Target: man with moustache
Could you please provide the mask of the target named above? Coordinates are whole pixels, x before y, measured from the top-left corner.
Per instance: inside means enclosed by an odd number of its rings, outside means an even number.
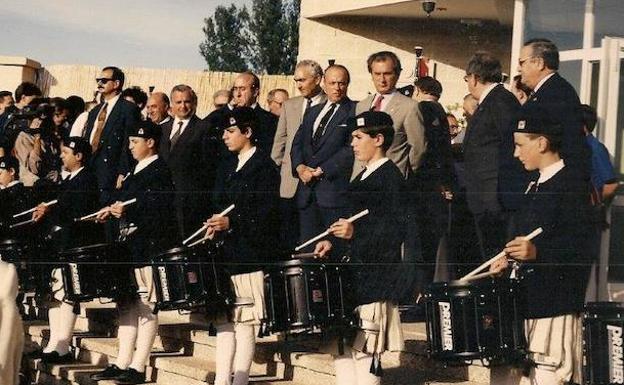
[[[283,238],[284,245],[294,247],[299,237],[298,225],[292,225],[299,223],[298,212],[293,198],[297,189],[299,179],[293,176],[292,171],[290,154],[294,137],[303,119],[304,114],[313,107],[326,102],[326,96],[320,85],[323,75],[323,71],[319,64],[312,60],[302,60],[295,67],[294,80],[301,95],[284,101],[282,114],[279,119],[271,153],[271,157],[280,169],[280,208],[283,224],[281,233]]]
[[[100,76],[96,79],[98,91],[101,95],[101,103],[90,112],[87,119],[85,137],[90,142],[92,149],[92,154],[90,165],[97,178],[101,204],[109,204],[113,191],[121,186],[121,182],[134,163],[128,150],[127,132],[140,121],[140,112],[134,104],[121,98],[120,94],[123,88],[125,77],[124,73],[117,67],[109,66],[102,69]]]
[[[350,145],[351,137],[346,125],[347,118],[355,116],[355,103],[347,97],[348,86],[350,79],[348,70],[343,65],[332,65],[325,70],[324,87],[327,97],[326,103],[312,107],[305,117],[293,141],[291,153],[293,175],[299,178],[295,199],[299,212],[300,240],[305,241],[326,229],[341,217],[345,216],[348,203],[347,192],[354,157]]]
[[[176,192],[175,202],[176,216],[181,236],[185,237],[191,234],[202,225],[202,220],[212,214],[210,207],[201,200],[203,192],[212,190],[214,182],[217,158],[213,155],[215,150],[209,147],[207,137],[208,133],[205,123],[195,115],[197,104],[197,97],[193,89],[187,85],[181,84],[173,87],[170,97],[173,118],[162,125],[163,131],[162,139],[159,146],[159,154],[167,163],[171,172]]]
[[[165,93],[161,92],[154,92],[148,99],[146,106],[147,116],[153,123],[161,125],[166,123],[171,120],[171,116],[169,115],[170,103],[169,97]]]
[[[356,109],[356,115],[366,111],[379,111],[387,113],[392,119],[395,132],[393,141],[387,151],[386,156],[395,163],[407,181],[407,190],[410,197],[414,197],[417,190],[414,184],[414,174],[419,167],[421,158],[426,149],[425,130],[422,115],[416,101],[396,91],[396,85],[402,69],[400,61],[394,52],[382,51],[370,55],[367,61],[367,66],[373,82],[376,92],[358,103]],[[407,263],[414,263],[422,260],[419,244],[415,209],[417,202],[411,202],[407,222],[407,231],[408,235],[405,242],[403,260]],[[404,278],[406,282],[398,287],[405,287],[406,293],[411,290],[409,282],[413,281],[411,266],[406,266]],[[363,164],[356,161],[353,168],[352,179],[363,170]]]

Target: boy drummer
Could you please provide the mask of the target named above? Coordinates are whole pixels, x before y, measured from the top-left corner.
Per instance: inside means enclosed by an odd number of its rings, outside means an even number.
[[[346,345],[344,354],[340,355],[338,351],[333,351],[337,385],[381,384],[380,355],[386,351],[401,351],[404,344],[398,309],[397,287],[398,265],[401,260],[401,245],[404,239],[405,221],[403,202],[404,178],[395,164],[386,157],[386,152],[393,141],[394,131],[391,117],[383,112],[366,111],[347,122],[352,132],[352,146],[356,159],[366,164],[366,168],[351,183],[348,190],[353,213],[368,209],[371,213],[353,223],[341,219],[330,226],[330,232],[334,237],[349,240],[351,244],[350,262],[354,264],[352,287],[357,314],[360,320],[360,328],[354,340]],[[331,240],[318,242],[314,251],[324,257],[331,249]]]
[[[515,147],[514,156],[520,160],[527,171],[539,171],[539,178],[528,185],[523,204],[515,219],[515,234],[520,235],[507,243],[504,249],[507,255],[494,263],[490,268],[492,272],[501,272],[508,267],[507,257],[522,263],[519,273],[527,300],[525,330],[528,342],[529,360],[535,363],[528,377],[522,377],[518,370],[507,367],[492,368],[491,384],[560,384],[570,382],[581,383],[582,347],[581,316],[591,260],[590,246],[592,241],[587,234],[592,234],[589,213],[589,185],[575,171],[567,166],[559,154],[563,132],[562,127],[537,106],[525,106],[514,135]],[[530,242],[522,236],[541,226],[544,232]]]
[[[140,299],[126,298],[118,301],[119,319],[119,329],[118,333],[119,347],[116,363],[110,365],[103,371],[90,376],[94,380],[113,380],[118,384],[137,384],[145,382],[145,369],[158,328],[158,317],[152,313],[156,300],[151,266],[144,267],[150,257],[157,254],[173,244],[172,234],[176,234],[172,201],[173,187],[170,171],[164,161],[158,155],[158,145],[162,132],[160,127],[150,121],[142,121],[129,133],[129,147],[133,157],[137,162],[135,168],[123,181],[119,199],[100,214],[97,220],[105,220],[112,216],[120,220],[120,239],[127,241],[130,250],[131,258],[137,267],[134,271]],[[125,206],[121,202],[136,198],[136,204]]]

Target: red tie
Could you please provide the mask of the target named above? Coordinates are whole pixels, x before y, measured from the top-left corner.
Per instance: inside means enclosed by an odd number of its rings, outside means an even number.
[[[377,99],[376,99],[372,109],[372,111],[381,111],[381,105],[384,98],[384,96],[380,94]]]

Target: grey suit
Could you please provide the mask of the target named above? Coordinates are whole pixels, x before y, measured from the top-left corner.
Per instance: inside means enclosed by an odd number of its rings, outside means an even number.
[[[284,102],[282,113],[279,119],[271,153],[271,157],[280,169],[281,182],[280,183],[280,198],[293,198],[297,189],[298,179],[293,177],[291,169],[291,160],[290,156],[293,139],[303,120],[303,110],[304,96],[297,96]],[[326,95],[322,92],[320,104],[326,103]]]
[[[423,119],[417,102],[397,92],[390,100],[385,108],[384,112],[388,113],[392,118],[394,123],[395,135],[393,142],[387,153],[387,157],[395,163],[406,179],[408,175],[419,167],[421,158],[426,148],[425,133]],[[366,111],[370,110],[375,94],[373,94],[358,103],[356,107],[356,115]],[[364,166],[361,162],[356,161],[353,168],[352,179],[362,171]]]

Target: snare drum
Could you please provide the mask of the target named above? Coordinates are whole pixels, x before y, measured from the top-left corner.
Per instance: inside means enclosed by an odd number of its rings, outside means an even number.
[[[493,280],[476,284],[467,284],[456,282],[442,282],[432,284],[425,295],[428,352],[432,358],[450,363],[463,364],[470,364],[472,360],[481,360],[484,365],[511,363],[520,359],[525,355],[526,343],[524,332],[524,322],[521,311],[522,299],[518,281],[506,279],[504,280]]]
[[[270,332],[284,332],[292,334],[322,331],[328,328],[342,326],[346,319],[341,271],[338,266],[329,265],[313,260],[295,260],[281,263],[265,275],[265,299],[268,318],[267,323]]]
[[[583,376],[584,384],[599,385],[624,384],[624,304],[611,302],[594,302],[586,305],[583,323],[583,337],[584,371]]]
[[[14,264],[17,271],[19,288],[19,292],[23,293],[30,292],[36,292],[40,294],[46,293],[49,288],[49,267],[40,256],[39,247],[33,247],[15,239],[6,239],[0,242],[0,260]]]
[[[177,247],[164,252],[153,258],[152,263],[157,300],[157,310],[192,310],[200,307],[225,303],[225,296],[221,288],[221,282],[230,282],[223,279],[217,270],[214,260],[214,251],[203,247],[188,248],[184,247]]]
[[[98,244],[66,250],[58,254],[62,264],[61,271],[65,292],[65,299],[71,302],[85,302],[97,298],[108,298],[117,299],[136,294],[136,285],[133,272],[134,265],[127,263],[129,253],[126,247],[118,243]]]

